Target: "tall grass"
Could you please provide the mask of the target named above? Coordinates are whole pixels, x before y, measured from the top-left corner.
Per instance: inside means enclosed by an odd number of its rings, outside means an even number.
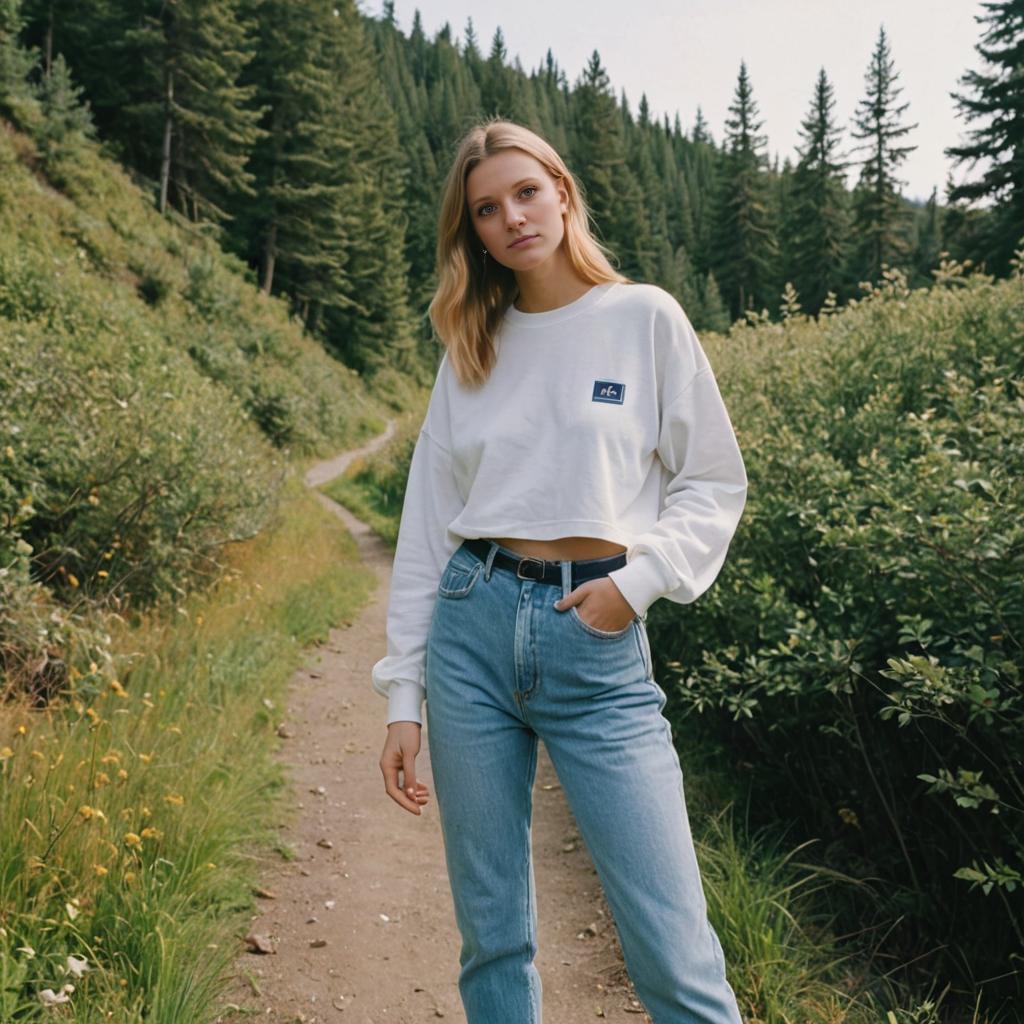
[[[372,575],[357,562],[354,544],[339,522],[324,511],[293,474],[286,485],[281,515],[272,529],[227,551],[227,572],[206,594],[161,605],[128,621],[109,616],[113,664],[79,666],[76,671],[104,681],[91,704],[72,696],[40,710],[16,699],[0,707],[0,748],[3,795],[0,818],[0,1020],[23,1021],[53,1019],[40,993],[75,986],[59,1009],[67,1020],[173,1023],[208,1021],[248,920],[255,874],[254,851],[274,847],[273,824],[284,810],[281,772],[272,759],[288,679],[303,659],[302,651],[363,604],[374,584]],[[84,958],[89,968],[78,977],[69,971],[68,957]]]

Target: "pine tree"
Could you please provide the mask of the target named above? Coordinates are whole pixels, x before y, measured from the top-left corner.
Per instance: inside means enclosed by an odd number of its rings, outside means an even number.
[[[969,121],[984,117],[984,124],[969,131],[970,142],[947,148],[944,152],[960,163],[966,160],[987,162],[987,167],[981,179],[948,188],[947,199],[951,202],[989,198],[996,204],[989,229],[981,241],[990,256],[988,270],[1000,274],[1008,272],[1010,259],[1024,231],[1024,49],[1024,0],[1000,0],[981,4],[987,13],[975,16],[976,21],[988,24],[976,50],[991,67],[987,72],[967,71],[959,82],[974,94],[951,93],[961,114]],[[972,253],[977,259],[986,255],[983,251]]]
[[[911,287],[928,286],[933,282],[931,271],[938,266],[940,252],[943,248],[943,227],[937,200],[937,188],[933,188],[925,207],[918,232],[918,237],[914,255],[914,274],[909,283]]]
[[[0,0],[0,110],[18,119],[25,114],[25,105],[31,103],[31,90],[26,80],[36,60],[36,54],[30,49],[23,48],[19,40],[24,21],[19,0]]]
[[[701,107],[698,105],[695,123],[691,138],[693,143],[699,143],[713,145],[713,139],[706,121],[705,120]]]
[[[39,86],[39,99],[43,118],[33,134],[45,168],[49,173],[53,173],[59,160],[72,153],[81,142],[95,135],[87,104],[81,98],[82,89],[72,81],[70,71],[62,53],[52,60],[50,74],[44,77]]]
[[[300,4],[294,0],[264,0],[259,9],[257,55],[245,74],[245,82],[255,90],[255,102],[262,111],[262,135],[254,149],[250,163],[256,194],[244,201],[235,239],[244,234],[244,248],[257,256],[260,289],[269,294],[275,290],[291,295],[301,311],[341,295],[348,239],[344,237],[340,216],[345,185],[339,166],[349,145],[347,129],[335,100],[333,75],[326,58],[325,34],[332,9],[328,0]]]
[[[136,48],[125,43],[126,33],[137,26],[146,13],[142,5],[121,0],[91,0],[87,5],[75,0],[23,0],[22,7],[26,17],[24,37],[41,51],[43,77],[49,77],[57,54],[63,54],[75,81],[82,87],[97,132],[113,155],[154,180],[158,174],[158,148],[153,140],[159,138],[158,126],[151,131],[125,112],[130,104],[142,102],[152,88],[141,54]]]
[[[786,233],[787,280],[792,281],[805,310],[815,316],[830,289],[838,292],[841,286],[843,270],[848,258],[849,219],[844,178],[845,163],[837,158],[839,128],[833,122],[834,97],[824,68],[820,68],[810,109],[801,126],[802,145],[797,146],[799,160],[794,171]]]
[[[495,30],[489,55],[481,69],[480,88],[482,109],[487,115],[494,114],[520,123],[535,124],[530,106],[521,88],[522,77],[506,65],[507,55],[503,34],[500,26]]]
[[[624,90],[619,105],[620,121],[626,159],[623,166],[622,187],[618,192],[610,229],[614,245],[622,260],[621,270],[632,278],[664,283],[659,273],[659,251],[671,253],[672,245],[668,233],[668,221],[663,183],[658,180],[652,149],[652,134],[649,129],[633,121]]]
[[[332,0],[333,13],[324,36],[326,61],[335,79],[330,101],[346,129],[345,146],[331,158],[343,186],[337,197],[340,235],[347,242],[341,290],[336,294],[328,291],[318,299],[317,318],[312,324],[329,347],[360,372],[372,375],[388,365],[407,372],[415,368],[416,333],[408,307],[406,285],[408,265],[404,258],[403,161],[394,117],[386,104],[375,63],[367,57],[367,41],[354,0]]]
[[[476,33],[471,16],[468,16],[464,34],[463,55],[466,60],[471,72],[475,72],[482,58]]]
[[[768,208],[768,188],[764,173],[767,162],[765,153],[766,137],[756,134],[763,123],[757,120],[757,110],[745,63],[741,63],[735,98],[729,109],[733,117],[726,121],[726,151],[716,196],[714,217],[716,228],[715,270],[720,288],[734,318],[741,316],[746,310],[775,304],[772,283],[773,268],[778,258],[778,250]]]
[[[610,248],[623,237],[615,232],[615,225],[634,212],[638,194],[632,176],[626,174],[622,123],[608,76],[595,49],[577,82],[572,98],[572,156],[575,172],[582,185],[585,200],[592,216],[597,237]],[[624,195],[619,189],[628,182],[628,193]]]
[[[883,263],[896,267],[906,261],[911,245],[906,233],[907,217],[901,206],[899,187],[905,183],[896,178],[896,170],[915,146],[898,147],[895,142],[918,125],[901,125],[898,120],[910,104],[895,105],[901,90],[896,87],[897,78],[883,25],[865,77],[867,95],[860,102],[855,118],[854,138],[868,140],[853,151],[868,149],[853,196],[853,221],[858,244],[853,255],[853,271],[859,278],[873,282],[881,280]]]
[[[138,121],[142,132],[160,131],[159,208],[163,213],[171,202],[193,220],[225,220],[227,199],[236,194],[252,194],[252,176],[245,167],[260,132],[256,124],[260,112],[252,107],[253,87],[239,84],[239,78],[253,56],[250,24],[240,0],[178,0],[172,4],[150,2],[138,25],[125,33],[123,45],[137,48],[149,83],[140,101],[126,106],[124,113]]]
[[[728,331],[731,320],[728,309],[721,295],[717,282],[713,273],[709,271],[704,279],[702,291],[701,318],[701,329],[723,333]]]

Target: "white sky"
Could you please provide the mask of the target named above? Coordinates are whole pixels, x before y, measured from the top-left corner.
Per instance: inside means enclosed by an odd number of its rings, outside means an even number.
[[[833,87],[835,123],[841,128],[840,150],[847,153],[858,142],[849,134],[854,113],[865,92],[864,79],[881,25],[885,29],[899,89],[898,103],[910,103],[900,123],[917,124],[898,144],[916,146],[898,169],[906,197],[925,201],[935,185],[942,203],[948,172],[956,182],[978,179],[984,168],[944,157],[943,147],[965,143],[968,124],[958,116],[950,92],[963,90],[957,79],[968,69],[988,70],[975,48],[984,27],[973,19],[984,11],[979,0],[711,0],[593,0],[572,3],[530,0],[484,5],[465,0],[396,0],[395,13],[400,29],[408,36],[417,6],[427,35],[431,40],[446,20],[460,44],[470,15],[482,53],[487,56],[496,27],[501,26],[510,64],[517,54],[526,73],[541,65],[548,46],[572,86],[596,48],[618,98],[624,88],[633,115],[644,92],[656,120],[667,114],[671,125],[678,110],[683,129],[690,134],[699,104],[716,143],[722,143],[728,109],[734,97],[741,59],[745,62],[770,156],[795,160],[800,124],[809,110],[819,69],[823,67]],[[382,0],[357,0],[360,10],[379,18]],[[855,165],[847,171],[851,186],[859,169]],[[865,150],[846,159],[864,159]]]

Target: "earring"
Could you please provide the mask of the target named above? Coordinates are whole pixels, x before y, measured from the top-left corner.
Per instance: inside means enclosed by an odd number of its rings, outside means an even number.
[[[485,247],[482,251],[483,254],[486,255],[488,251],[487,251]]]

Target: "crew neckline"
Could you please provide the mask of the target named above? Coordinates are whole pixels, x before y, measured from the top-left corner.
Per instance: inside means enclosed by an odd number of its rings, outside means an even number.
[[[594,285],[575,300],[554,309],[538,312],[529,313],[518,310],[511,302],[504,313],[506,322],[524,327],[542,327],[571,318],[593,307],[605,297],[618,282],[608,281]]]

